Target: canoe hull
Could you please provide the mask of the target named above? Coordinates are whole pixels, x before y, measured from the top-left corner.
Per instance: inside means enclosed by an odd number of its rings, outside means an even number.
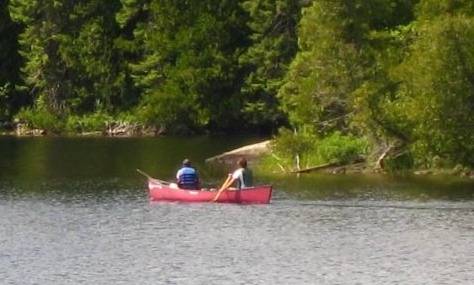
[[[171,188],[166,185],[152,181],[148,181],[149,195],[151,201],[162,201],[185,202],[209,202],[214,198],[217,193],[216,191],[194,190],[186,190]],[[226,203],[253,204],[268,204],[270,201],[272,193],[272,187],[269,185],[258,186],[244,189],[239,191],[234,191],[230,190],[222,192],[217,201],[215,202]]]

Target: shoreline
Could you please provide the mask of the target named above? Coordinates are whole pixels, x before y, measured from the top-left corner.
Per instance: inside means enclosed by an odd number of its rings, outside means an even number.
[[[147,138],[167,136],[164,134],[148,134],[116,135],[112,135],[104,134],[101,132],[74,133],[48,134],[23,134],[19,135],[14,132],[0,132],[0,137],[5,137],[28,138],[40,138],[45,137],[43,138],[54,137],[65,137],[69,138],[78,137],[78,138],[82,137],[87,138],[85,137],[96,138]]]
[[[420,177],[425,176],[445,176],[460,177],[474,179],[474,170],[459,166],[451,168],[438,168],[426,169],[418,168],[396,171],[388,171],[384,169],[375,167],[364,159],[358,159],[346,164],[334,163],[329,163],[317,166],[310,167],[305,169],[286,171],[282,169],[278,173],[301,175],[307,175],[311,173],[323,173],[336,175],[355,174],[407,174]],[[206,159],[206,163],[234,164],[238,158],[245,157],[249,162],[254,164],[264,156],[271,155],[270,140],[266,140],[258,143],[244,146],[223,153]]]
[[[81,131],[73,132],[75,131],[64,131],[58,132],[48,131],[45,129],[40,129],[30,128],[20,124],[13,129],[0,129],[0,135],[3,136],[28,137],[156,137],[160,136],[166,132],[165,129],[154,126],[149,126],[129,124],[123,125],[121,124],[108,126],[107,128],[101,130]]]

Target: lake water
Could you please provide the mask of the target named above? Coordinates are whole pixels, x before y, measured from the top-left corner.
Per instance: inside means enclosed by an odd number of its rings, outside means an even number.
[[[202,178],[211,184],[219,184],[227,171],[224,167],[206,166],[205,158],[247,143],[257,142],[259,138],[138,138],[116,139],[94,138],[17,138],[1,137],[0,142],[0,284],[472,284],[474,279],[474,181],[455,178],[417,178],[378,176],[371,177],[318,175],[300,176],[264,176],[256,173],[257,182],[274,183],[274,196],[270,205],[148,203],[145,180],[134,171],[140,168],[159,178],[171,180],[183,157],[189,157],[199,167]]]

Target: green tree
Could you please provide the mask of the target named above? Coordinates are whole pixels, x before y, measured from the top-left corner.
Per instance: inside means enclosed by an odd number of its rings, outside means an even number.
[[[419,161],[426,162],[435,155],[456,163],[473,166],[474,162],[474,44],[474,4],[470,1],[436,1],[426,0],[419,3],[416,27],[416,37],[409,51],[409,55],[397,70],[396,76],[402,83],[398,95],[401,99],[405,117],[413,124],[412,137],[414,142],[413,146],[418,155]]]
[[[170,127],[178,126],[199,127],[205,126],[211,129],[224,129],[232,126],[241,113],[242,103],[238,95],[241,78],[241,72],[237,63],[238,55],[246,45],[245,14],[236,1],[189,1],[185,2],[157,0],[141,1],[128,1],[123,1],[124,7],[117,17],[122,26],[135,22],[134,41],[138,48],[139,60],[131,64],[136,85],[143,90],[143,98],[138,111],[145,121]],[[171,102],[173,107],[167,108]]]
[[[0,88],[0,121],[9,120],[17,112],[19,108],[27,103],[26,93],[16,89],[16,85],[20,84],[20,68],[22,63],[19,51],[18,35],[21,31],[21,26],[13,22],[10,16],[8,8],[9,0],[0,2]]]
[[[366,75],[366,69],[370,63],[370,57],[362,52],[365,42],[365,35],[367,31],[367,6],[365,1],[334,1],[324,0],[314,2],[310,7],[304,8],[298,34],[299,38],[299,52],[291,65],[284,84],[279,92],[279,96],[292,124],[297,127],[310,128],[323,135],[338,129],[346,130],[351,109],[348,103],[348,95],[360,85]]]
[[[414,18],[413,13],[417,1],[408,0],[330,1],[313,1],[311,6],[303,9],[302,18],[298,28],[299,51],[286,76],[285,82],[278,94],[293,126],[303,132],[315,133],[317,137],[326,137],[331,138],[334,133],[340,131],[344,134],[355,134],[369,137],[374,151],[378,150],[376,146],[390,144],[390,140],[407,141],[409,136],[410,124],[405,117],[397,112],[402,107],[396,96],[399,86],[400,80],[392,77],[393,70],[403,60],[411,39],[411,24]]]
[[[25,77],[25,81],[33,92],[39,105],[46,107],[57,112],[64,109],[64,101],[67,94],[68,76],[66,66],[66,62],[61,58],[59,50],[60,47],[58,35],[69,27],[67,19],[72,10],[71,6],[69,2],[61,3],[57,1],[39,1],[11,0],[10,9],[12,18],[17,22],[21,23],[26,27],[20,37],[21,51],[26,64],[23,70]]]
[[[248,72],[241,90],[245,103],[244,113],[246,120],[256,125],[264,125],[271,126],[286,119],[279,109],[279,102],[276,95],[283,82],[289,64],[296,54],[297,48],[297,39],[296,28],[300,17],[301,3],[297,1],[281,0],[253,0],[244,1],[242,5],[249,15],[248,25],[251,31],[250,37],[251,41],[249,48],[240,56],[240,63]]]
[[[105,111],[110,112],[121,108],[128,99],[131,84],[122,60],[121,51],[115,45],[115,40],[120,34],[120,30],[115,20],[115,14],[120,7],[119,0],[105,2],[96,0],[79,1],[29,0],[11,0],[10,9],[10,14],[15,21],[23,24],[26,28],[20,37],[21,53],[26,63],[23,69],[26,83],[34,97],[36,110],[51,112],[57,115],[70,113],[84,113],[98,111]]]
[[[370,13],[369,29],[366,35],[367,45],[364,52],[370,54],[373,60],[367,77],[362,83],[350,96],[350,104],[353,110],[351,125],[367,136],[371,138],[372,143],[376,146],[386,147],[391,144],[405,145],[409,143],[412,125],[403,114],[403,108],[397,95],[401,81],[393,76],[394,70],[405,58],[408,54],[408,50],[413,38],[415,5],[418,1],[407,0],[391,1],[372,1]]]

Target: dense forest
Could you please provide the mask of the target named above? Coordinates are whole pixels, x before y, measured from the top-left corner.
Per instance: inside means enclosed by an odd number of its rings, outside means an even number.
[[[415,167],[453,167],[461,169],[474,166],[474,0],[251,0],[229,1],[190,0],[182,1],[156,0],[3,0],[0,5],[0,123],[6,130],[23,126],[53,134],[101,131],[115,127],[128,127],[180,134],[255,131],[276,134],[275,157],[282,164],[295,163],[302,167],[331,161],[348,162],[363,156],[385,168],[400,169]]]

